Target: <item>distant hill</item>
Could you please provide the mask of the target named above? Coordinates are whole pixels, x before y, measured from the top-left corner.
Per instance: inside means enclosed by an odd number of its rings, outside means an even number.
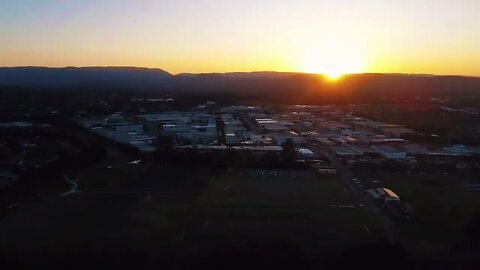
[[[131,67],[72,67],[58,68],[36,67],[4,67],[0,69],[0,86],[10,86],[32,88],[76,88],[83,87],[90,88],[137,87],[144,88],[161,86],[164,80],[172,76],[170,73],[160,69],[155,69]]]
[[[218,76],[234,78],[272,78],[272,79],[276,78],[280,78],[290,76],[297,74],[301,74],[302,73],[290,72],[283,72],[261,71],[256,71],[254,72],[237,72],[215,73],[181,73],[176,75],[176,77],[194,77],[203,75]]]
[[[480,99],[480,77],[422,75],[408,74],[375,74],[371,73],[346,75],[336,81],[331,81],[320,75],[300,73],[262,71],[258,72],[207,73],[199,74],[186,73],[174,75],[160,69],[156,69],[129,67],[90,67],[78,68],[74,67],[58,68],[32,67],[16,67],[12,68],[0,68],[0,86],[6,86],[41,89],[90,90],[131,90],[166,91],[173,93],[204,97],[221,96],[228,98],[244,98],[293,103],[344,102],[369,102],[374,100],[391,99],[408,99],[420,97],[459,97],[472,100]]]
[[[367,102],[387,98],[407,99],[419,96],[427,97],[432,96],[459,96],[480,95],[480,77],[474,77],[397,74],[356,74],[346,75],[336,81],[332,81],[320,75],[300,73],[279,73],[261,72],[259,73],[242,73],[179,75],[173,77],[167,81],[166,89],[182,93],[187,93],[201,95],[209,95],[216,94],[231,95],[239,97],[265,98],[270,100],[301,103],[338,101]]]

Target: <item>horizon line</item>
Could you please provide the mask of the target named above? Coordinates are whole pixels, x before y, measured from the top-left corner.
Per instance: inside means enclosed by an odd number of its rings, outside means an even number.
[[[18,65],[16,66],[0,66],[0,68],[47,68],[52,69],[81,68],[135,68],[139,69],[160,70],[174,76],[185,74],[199,75],[204,74],[219,74],[242,73],[282,73],[301,74],[320,75],[325,76],[329,76],[324,73],[318,73],[299,71],[287,71],[265,70],[236,71],[222,71],[200,72],[185,72],[173,73],[159,67],[147,67],[143,66],[123,65],[106,65],[76,66],[48,66],[26,65]],[[370,75],[399,75],[422,76],[435,76],[442,77],[440,76],[451,77],[465,77],[480,78],[480,75],[448,74],[422,73],[394,72],[357,72],[353,73],[345,73],[340,76],[357,75]]]

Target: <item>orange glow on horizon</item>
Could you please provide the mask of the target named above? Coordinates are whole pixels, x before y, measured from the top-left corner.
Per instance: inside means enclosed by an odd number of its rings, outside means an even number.
[[[261,1],[255,4],[244,1],[187,0],[165,1],[104,0],[100,1],[49,1],[41,5],[33,1],[0,1],[0,33],[3,38],[0,44],[0,66],[41,66],[54,67],[77,66],[129,66],[159,68],[174,74],[185,73],[240,72],[262,71],[301,72],[324,74],[333,80],[338,80],[343,74],[371,72],[376,73],[411,73],[480,76],[480,39],[478,33],[480,0],[463,0],[461,5],[452,4],[454,0],[444,1],[433,0],[417,1],[353,1]],[[66,16],[67,11],[75,16]]]

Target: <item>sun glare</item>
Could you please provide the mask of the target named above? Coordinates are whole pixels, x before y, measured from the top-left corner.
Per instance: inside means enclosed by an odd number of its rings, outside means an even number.
[[[343,48],[334,44],[325,44],[314,49],[308,49],[303,51],[303,61],[300,68],[303,71],[309,73],[322,74],[331,80],[336,80],[346,74],[353,73],[359,73],[365,71],[365,64],[362,55],[360,51],[356,51],[351,48]]]

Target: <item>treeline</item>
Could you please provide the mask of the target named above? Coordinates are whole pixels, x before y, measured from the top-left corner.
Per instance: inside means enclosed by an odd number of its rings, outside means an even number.
[[[47,104],[54,100],[58,103],[75,103],[83,97],[87,97],[93,94],[104,94],[116,100],[114,106],[123,107],[122,102],[131,103],[131,97],[157,97],[168,94],[189,99],[222,101],[228,103],[243,101],[251,101],[268,102],[280,104],[338,104],[361,103],[381,103],[386,100],[407,101],[414,101],[418,98],[427,99],[431,97],[449,99],[450,104],[469,106],[477,106],[480,101],[480,78],[474,77],[452,76],[434,76],[395,74],[357,74],[347,75],[337,81],[333,82],[320,75],[296,73],[286,73],[259,75],[252,75],[247,73],[241,76],[234,76],[226,74],[208,74],[171,76],[156,87],[145,89],[137,85],[125,84],[120,86],[99,84],[92,84],[51,88],[32,85],[21,89],[16,85],[6,89],[17,91],[28,91],[40,93],[39,98],[43,103]],[[17,100],[30,100],[30,96],[24,95]]]
[[[64,181],[64,173],[67,169],[86,167],[105,158],[106,154],[106,148],[101,144],[91,144],[85,146],[79,151],[65,153],[53,161],[46,164],[41,167],[34,167],[26,168],[21,174],[16,184],[0,190],[0,210],[6,211],[8,206],[13,203],[32,200],[44,195],[40,193],[43,190],[54,190],[63,185]]]
[[[173,137],[169,136],[159,136],[155,142],[156,150],[154,155],[158,159],[165,162],[170,162],[179,165],[205,166],[211,168],[260,168],[305,169],[311,168],[308,163],[297,161],[297,152],[292,141],[288,139],[282,146],[282,151],[276,152],[257,153],[246,150],[238,151],[232,148],[228,148],[225,150],[206,151],[201,149],[194,148],[178,149],[174,149],[175,142]]]
[[[38,166],[19,168],[15,170],[21,174],[16,184],[0,190],[0,211],[6,211],[8,206],[16,202],[27,201],[35,199],[42,195],[42,192],[49,192],[65,187],[64,175],[67,170],[78,168],[85,168],[106,158],[107,154],[107,145],[113,145],[126,154],[134,158],[138,158],[140,154],[139,150],[132,146],[113,142],[99,135],[93,135],[94,140],[86,140],[82,138],[82,132],[88,132],[82,127],[70,121],[56,123],[59,125],[49,128],[40,128],[28,129],[26,132],[30,135],[41,136],[43,140],[56,142],[61,141],[65,141],[74,147],[57,153],[57,158],[39,167]]]

